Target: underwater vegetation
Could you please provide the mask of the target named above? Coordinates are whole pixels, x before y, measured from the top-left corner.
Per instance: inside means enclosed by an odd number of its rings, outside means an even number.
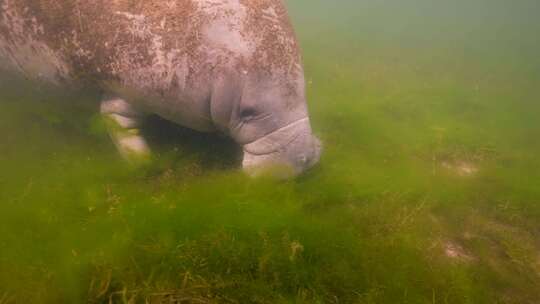
[[[532,1],[458,1],[443,3],[428,1],[351,1],[293,0],[287,2],[303,49],[311,116],[314,129],[325,145],[321,164],[298,179],[286,181],[251,179],[240,173],[238,148],[223,136],[191,132],[158,119],[149,120],[146,130],[157,155],[154,164],[144,169],[129,168],[117,154],[98,115],[98,97],[92,91],[80,94],[51,91],[4,74],[0,79],[0,304],[15,303],[473,303],[536,303],[540,302],[540,76],[539,3]]]

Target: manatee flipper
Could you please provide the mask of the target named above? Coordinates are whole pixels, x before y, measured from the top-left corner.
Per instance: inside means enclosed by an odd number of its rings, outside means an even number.
[[[129,162],[136,165],[143,164],[149,162],[151,158],[151,152],[146,141],[140,133],[140,127],[145,117],[145,115],[123,99],[119,98],[110,98],[102,101],[101,106],[101,114],[107,125],[109,134],[121,155]]]

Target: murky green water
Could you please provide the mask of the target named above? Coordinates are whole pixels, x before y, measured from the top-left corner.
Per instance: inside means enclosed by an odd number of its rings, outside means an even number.
[[[265,180],[250,180],[239,173],[236,147],[223,138],[190,132],[161,121],[150,121],[147,131],[159,160],[148,170],[132,170],[121,161],[97,117],[97,95],[51,94],[2,76],[0,102],[0,303],[166,302],[193,303],[537,303],[540,299],[540,55],[540,4],[536,1],[449,1],[406,0],[351,1],[291,0],[289,6],[303,49],[314,130],[323,139],[325,151],[321,165],[298,180],[277,183]]]

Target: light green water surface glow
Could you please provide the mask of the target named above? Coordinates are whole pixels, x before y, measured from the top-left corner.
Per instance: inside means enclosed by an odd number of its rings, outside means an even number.
[[[96,95],[43,94],[43,90],[3,77],[0,89],[0,303],[335,303],[536,303],[540,302],[540,2],[533,0],[504,1],[350,0],[292,0],[287,2],[303,49],[310,108],[315,131],[325,144],[321,165],[299,179],[285,182],[250,180],[237,171],[236,148],[223,138],[196,134],[159,121],[149,123],[148,134],[157,153],[155,165],[145,170],[130,169],[119,157],[98,119]]]

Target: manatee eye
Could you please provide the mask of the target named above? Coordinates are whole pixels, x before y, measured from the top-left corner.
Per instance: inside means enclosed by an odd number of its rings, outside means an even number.
[[[241,111],[240,115],[243,120],[249,120],[253,118],[256,114],[256,112],[254,108],[246,108]]]

